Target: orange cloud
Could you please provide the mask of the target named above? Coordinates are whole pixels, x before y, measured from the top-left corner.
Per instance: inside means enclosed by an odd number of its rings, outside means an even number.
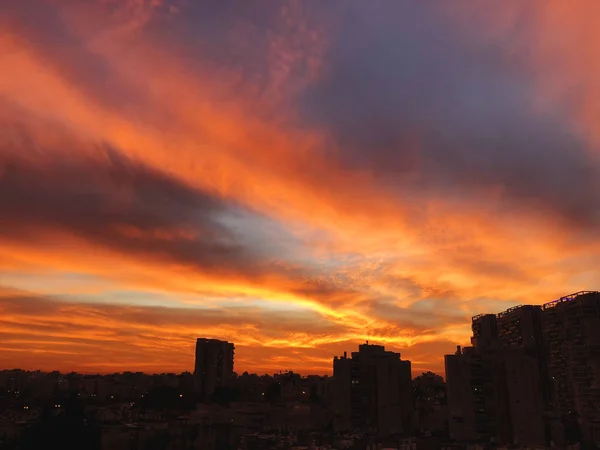
[[[50,369],[57,364],[88,372],[113,370],[124,364],[130,364],[132,368],[155,371],[170,370],[178,371],[189,370],[193,365],[194,336],[204,335],[230,339],[236,343],[236,371],[271,371],[284,361],[306,374],[316,370],[330,372],[332,355],[351,343],[354,337],[340,326],[333,326],[326,321],[307,313],[297,317],[275,312],[267,313],[242,306],[225,312],[218,309],[190,308],[143,307],[72,303],[45,299],[13,291],[3,291],[0,297],[0,308],[2,312],[2,349],[7,352],[7,366],[25,364],[25,368]],[[31,354],[31,359],[22,359],[23,353]],[[298,349],[292,357],[289,347]]]

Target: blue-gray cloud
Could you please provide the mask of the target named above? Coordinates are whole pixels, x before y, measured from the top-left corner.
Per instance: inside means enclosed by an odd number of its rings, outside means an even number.
[[[534,108],[536,91],[534,81],[525,69],[519,70],[512,62],[503,40],[478,39],[464,30],[459,30],[436,12],[436,2],[358,2],[349,4],[327,58],[328,70],[322,81],[308,88],[300,99],[305,123],[328,131],[341,151],[337,155],[347,169],[369,169],[385,183],[395,185],[399,195],[422,195],[432,191],[436,195],[455,192],[475,199],[483,188],[499,187],[507,206],[529,206],[543,209],[579,224],[596,227],[600,222],[600,166],[589,157],[590,149],[568,120],[569,111],[560,108],[544,111]]]

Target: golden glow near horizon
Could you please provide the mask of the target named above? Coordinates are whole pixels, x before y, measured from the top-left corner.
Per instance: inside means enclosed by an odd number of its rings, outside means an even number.
[[[453,10],[440,3],[413,5],[378,2],[284,2],[254,6],[240,0],[205,2],[132,0],[76,2],[7,0],[0,7],[0,347],[3,368],[94,371],[191,371],[195,337],[215,337],[236,343],[236,371],[329,373],[333,357],[369,338],[413,360],[413,371],[443,371],[443,355],[468,342],[471,314],[499,311],[518,303],[542,303],[571,292],[598,287],[600,254],[600,133],[595,119],[600,111],[600,50],[591,45],[600,29],[598,5],[591,0],[568,6],[558,1],[507,2],[483,9],[471,2]]]

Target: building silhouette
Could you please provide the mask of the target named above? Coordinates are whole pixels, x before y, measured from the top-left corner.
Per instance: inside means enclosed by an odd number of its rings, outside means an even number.
[[[449,410],[449,428],[451,436],[460,440],[496,440],[502,443],[541,446],[552,442],[559,447],[578,440],[581,433],[585,442],[600,442],[600,292],[583,291],[540,306],[520,305],[497,314],[483,314],[472,317],[472,346],[445,357]]]
[[[475,347],[468,347],[463,349],[458,348],[455,355],[445,355],[447,391],[449,410],[449,431],[452,438],[461,441],[496,440],[501,443],[515,443],[525,445],[543,445],[546,439],[543,418],[544,404],[541,392],[539,374],[537,361],[532,357],[515,350],[498,348],[481,350]]]
[[[196,344],[194,379],[195,390],[200,399],[204,401],[209,400],[214,393],[217,387],[227,383],[233,377],[234,357],[234,344],[224,341],[214,339],[198,338]]]
[[[471,339],[472,346],[482,351],[484,351],[498,345],[498,334],[497,323],[495,314],[480,314],[472,318],[472,324],[471,326],[473,335]]]
[[[411,361],[401,360],[401,354],[385,350],[384,346],[367,344],[360,344],[358,352],[353,352],[349,359],[346,353],[341,357],[334,357],[333,366],[333,401],[334,427],[339,430],[358,430],[372,432],[382,436],[397,433],[409,433],[412,409]]]
[[[543,305],[543,330],[548,349],[547,361],[549,382],[551,387],[550,408],[555,426],[555,434],[568,433],[570,427],[575,423],[580,429],[583,439],[590,442],[600,442],[600,292],[582,291]]]

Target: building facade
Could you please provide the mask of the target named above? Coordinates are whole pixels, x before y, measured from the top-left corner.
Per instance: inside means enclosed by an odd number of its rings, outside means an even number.
[[[600,291],[582,291],[539,306],[527,305],[514,307],[498,314],[482,314],[472,318],[472,347],[446,357],[446,371],[450,417],[450,432],[461,439],[470,440],[494,438],[506,443],[518,442],[523,444],[538,445],[542,435],[544,443],[564,446],[573,442],[600,443]]]
[[[470,441],[497,441],[505,444],[544,445],[548,439],[546,416],[548,387],[541,316],[542,311],[540,306],[518,306],[497,314],[482,314],[472,318],[472,346],[445,357],[449,410],[449,431],[456,439]]]
[[[342,357],[335,357],[333,363],[334,374],[333,379],[333,391],[334,427],[339,430],[357,430],[373,432],[383,436],[395,433],[410,433],[410,426],[412,411],[412,388],[411,365],[410,361],[401,360],[401,354],[385,350],[384,346],[366,344],[359,345],[359,352],[353,352],[350,359],[345,352]]]
[[[449,431],[452,438],[461,441],[493,441],[503,444],[513,444],[540,446],[545,445],[546,439],[543,415],[544,405],[541,393],[537,362],[534,358],[511,350],[503,350],[491,352],[480,351],[472,347],[468,347],[452,355],[445,356],[449,414]]]
[[[550,385],[551,410],[560,434],[569,434],[573,427],[580,428],[574,433],[581,434],[584,441],[600,443],[600,292],[590,291],[582,291],[543,305],[543,331],[548,350],[547,360]]]
[[[194,379],[195,390],[200,399],[204,401],[209,400],[218,386],[225,384],[230,381],[233,375],[234,361],[234,344],[224,341],[214,339],[198,338],[196,344]]]

